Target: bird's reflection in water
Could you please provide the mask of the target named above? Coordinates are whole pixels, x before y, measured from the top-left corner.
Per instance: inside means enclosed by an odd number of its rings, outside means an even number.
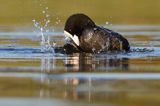
[[[76,54],[78,55],[67,57],[65,60],[65,65],[69,71],[77,71],[81,72],[86,71],[84,72],[89,71],[108,71],[117,70],[115,69],[119,70],[123,70],[127,71],[129,67],[128,63],[129,59],[127,58],[120,58],[108,56],[108,57],[104,55],[105,56],[97,56],[90,54]]]
[[[72,77],[74,78],[63,78],[59,79],[51,78],[46,78],[42,80],[44,81],[40,83],[45,85],[46,86],[41,88],[39,92],[39,96],[42,98],[46,98],[44,97],[51,98],[64,99],[71,100],[86,101],[90,103],[95,102],[110,102],[118,100],[122,100],[122,102],[124,98],[127,99],[127,93],[129,92],[122,90],[122,91],[117,89],[117,87],[119,88],[121,81],[120,83],[113,80],[98,79],[94,79],[90,77],[89,77],[86,79],[77,78]],[[46,87],[47,84],[48,87]]]
[[[124,98],[126,94],[126,92],[110,92],[110,89],[114,89],[113,85],[111,84],[115,82],[113,80],[99,79],[95,79],[89,76],[86,78],[80,78],[74,77],[68,78],[61,76],[61,78],[47,77],[47,74],[46,77],[42,77],[41,79],[41,83],[46,85],[49,86],[49,89],[44,87],[41,88],[40,93],[39,92],[40,97],[56,97],[65,99],[78,100],[82,100],[90,102],[103,101],[108,101],[118,99],[118,100]],[[59,63],[63,62],[67,72],[61,74],[65,75],[68,72],[93,72],[91,73],[98,72],[106,72],[114,70],[118,71],[121,70],[127,71],[129,67],[128,62],[129,60],[126,58],[120,58],[105,56],[99,56],[88,54],[74,54],[76,55],[72,55],[65,57],[65,58],[58,61],[53,58],[52,60],[45,59],[50,62],[44,62],[43,60],[42,65],[47,67],[48,68],[42,67],[42,71],[47,69],[48,71],[52,70],[49,65],[45,65],[45,64],[52,63],[52,67],[56,69],[56,67]],[[60,74],[62,73],[57,73]]]

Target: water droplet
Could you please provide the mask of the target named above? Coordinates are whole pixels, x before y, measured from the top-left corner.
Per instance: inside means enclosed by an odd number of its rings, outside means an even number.
[[[56,24],[59,24],[57,21]]]
[[[54,41],[52,45],[54,48],[56,45],[56,43]]]
[[[50,15],[46,14],[47,19]]]
[[[92,52],[95,52],[96,49],[94,48],[92,48]]]
[[[45,52],[49,50],[49,48],[50,50],[52,45],[50,45],[51,40],[50,42],[49,29],[48,29],[50,21],[49,19],[50,15],[47,13],[49,13],[48,10],[49,9],[47,5],[46,7],[47,3],[47,1],[45,0],[37,0],[40,2],[39,5],[42,9],[43,7],[43,10],[41,11],[44,16],[42,17],[46,17],[44,19],[40,21],[36,21],[36,19],[33,19],[32,21],[34,25],[39,31],[37,34],[41,36],[41,40],[40,44],[41,46],[41,50]],[[57,21],[59,22],[58,19]]]
[[[47,11],[42,11],[43,14],[47,13],[45,12]]]
[[[95,28],[94,26],[94,30],[97,30],[96,26]]]
[[[108,25],[109,25],[109,22],[107,20],[105,24]]]

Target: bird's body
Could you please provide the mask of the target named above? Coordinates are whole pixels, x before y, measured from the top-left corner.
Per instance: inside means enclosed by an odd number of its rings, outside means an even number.
[[[81,52],[94,53],[106,52],[113,51],[129,51],[130,47],[128,41],[121,35],[111,30],[98,26],[87,16],[83,14],[75,14],[71,16],[70,16],[67,21],[65,25],[64,31],[65,35],[71,39],[69,43],[73,45],[73,47],[77,50]],[[68,49],[73,49],[71,48],[65,48]]]

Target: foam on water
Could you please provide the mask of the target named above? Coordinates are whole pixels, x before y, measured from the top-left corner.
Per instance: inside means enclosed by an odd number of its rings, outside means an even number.
[[[61,58],[65,57],[65,54],[58,53],[54,53],[51,51],[42,51],[41,48],[34,47],[30,48],[32,47],[15,47],[17,48],[13,47],[15,48],[1,48],[0,51],[0,58],[40,58],[44,57],[51,58],[55,57],[59,56],[57,57],[63,57]],[[118,59],[119,58],[139,58],[151,56],[160,56],[160,48],[156,47],[152,48],[154,47],[146,47],[148,48],[140,47],[132,47],[130,52],[126,53],[124,52],[110,53],[96,54],[92,54],[92,56],[96,57],[98,59],[103,58],[107,58],[107,59],[115,57]]]

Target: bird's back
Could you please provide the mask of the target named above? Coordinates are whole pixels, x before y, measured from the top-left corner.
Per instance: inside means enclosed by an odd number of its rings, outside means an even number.
[[[92,28],[88,28],[84,30],[81,37],[80,36],[80,40],[81,44],[80,47],[83,48],[84,51],[91,52],[100,52],[117,51],[124,50],[124,45],[126,44],[127,48],[129,44],[130,43],[127,43],[125,38],[124,38],[119,34],[111,30],[101,27],[95,26],[97,27]]]

